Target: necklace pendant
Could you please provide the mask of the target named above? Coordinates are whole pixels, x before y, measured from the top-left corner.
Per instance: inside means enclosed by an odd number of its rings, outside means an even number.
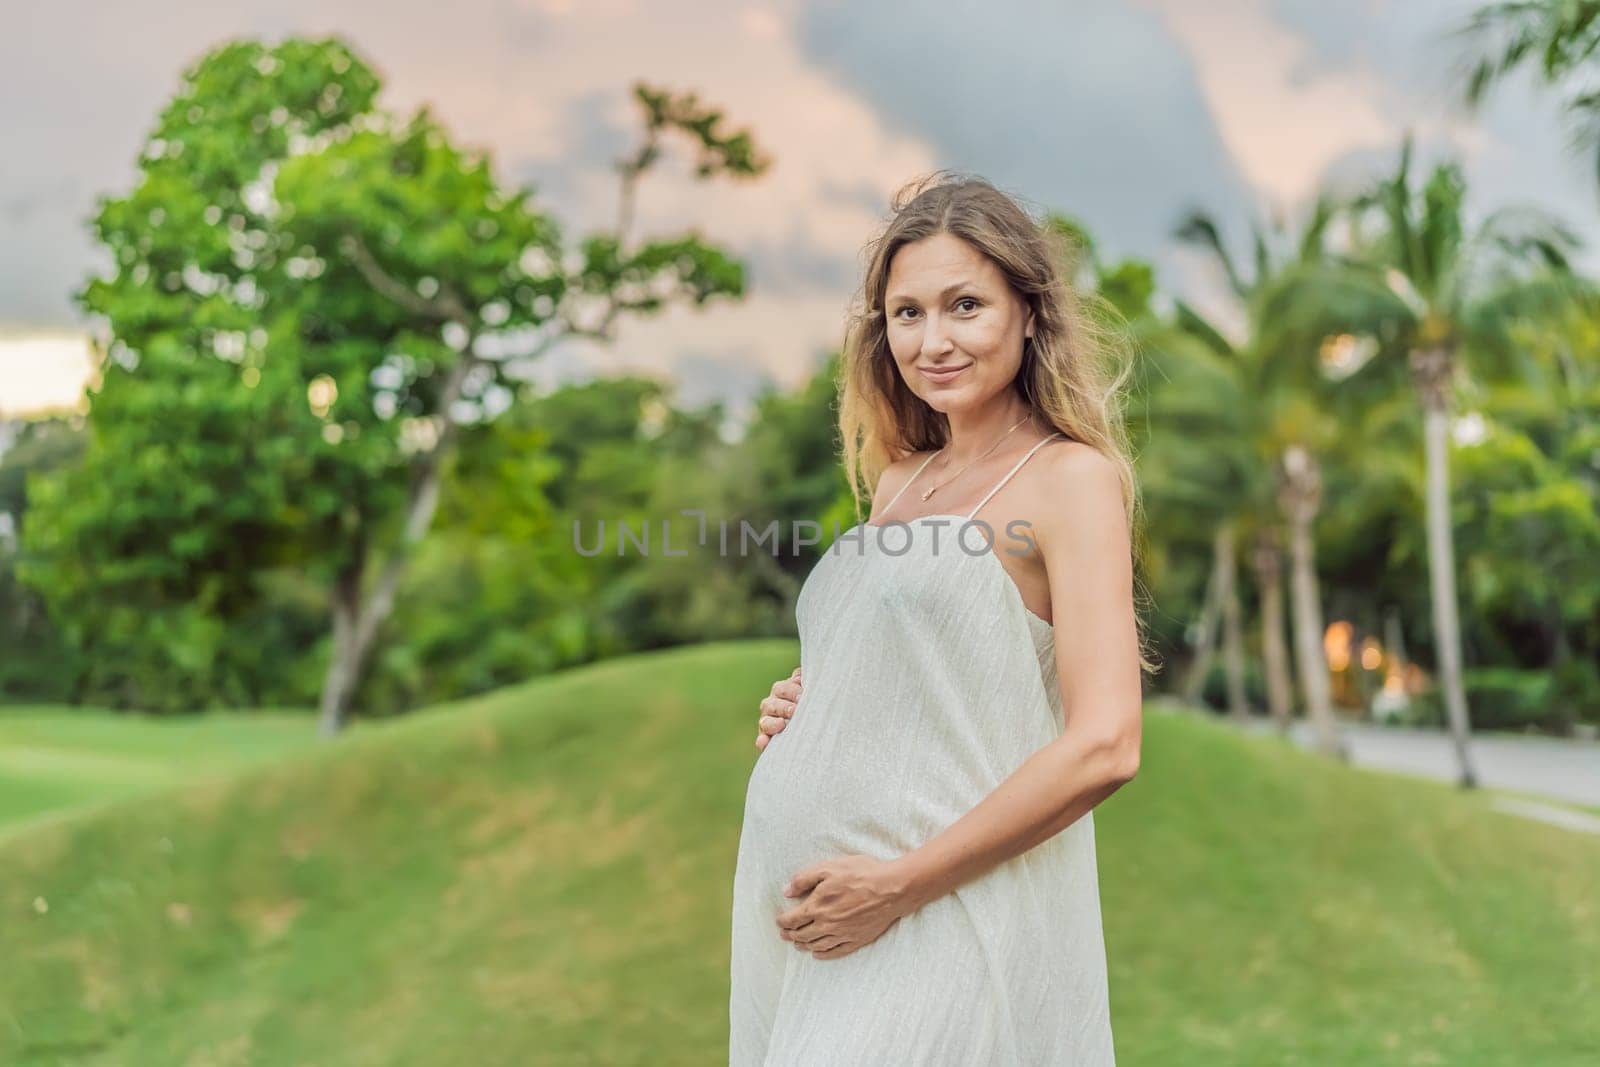
[[[921,498],[924,501],[928,500],[934,492],[936,487],[932,487],[922,493]]]

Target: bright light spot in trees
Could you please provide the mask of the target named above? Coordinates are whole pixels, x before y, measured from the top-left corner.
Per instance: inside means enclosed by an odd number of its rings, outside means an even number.
[[[400,440],[402,452],[409,453],[432,450],[438,439],[439,429],[433,416],[411,418],[405,419],[400,428]]]
[[[491,385],[485,390],[481,401],[484,415],[491,419],[499,415],[510,407],[514,399],[514,394],[508,389],[497,383]]]
[[[1488,424],[1481,414],[1476,412],[1468,412],[1454,419],[1452,425],[1452,439],[1456,445],[1464,447],[1480,444],[1485,440],[1488,434]]]
[[[403,384],[403,375],[399,367],[388,361],[373,368],[369,375],[370,382],[379,389],[390,390],[398,389]]]
[[[213,338],[213,348],[217,356],[231,362],[238,362],[242,360],[245,353],[246,343],[246,335],[241,331],[217,331]]]
[[[522,253],[519,259],[519,266],[527,274],[532,277],[543,277],[551,273],[554,264],[549,255],[544,248],[537,246],[531,246]]]
[[[337,386],[333,378],[323,373],[313,379],[308,386],[308,404],[313,413],[322,418],[326,418],[337,397]]]
[[[1345,670],[1350,663],[1353,632],[1353,626],[1349,621],[1340,620],[1327,625],[1324,636],[1324,647],[1329,669],[1336,672]]]

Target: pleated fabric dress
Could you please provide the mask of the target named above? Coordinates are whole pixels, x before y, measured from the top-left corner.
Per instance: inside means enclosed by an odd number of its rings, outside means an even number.
[[[775,917],[806,899],[782,896],[783,885],[803,866],[855,853],[890,860],[915,849],[961,818],[1065,727],[1056,674],[1053,627],[1028,609],[996,552],[1023,548],[1006,530],[962,529],[1048,439],[1033,446],[967,515],[926,515],[906,523],[860,524],[839,537],[810,572],[797,599],[803,685],[795,715],[760,753],[749,779],[733,891],[729,1060],[731,1067],[840,1067],[898,1065],[1103,1067],[1114,1063],[1092,812],[1047,840],[895,922],[879,939],[841,958],[818,959],[779,937]]]

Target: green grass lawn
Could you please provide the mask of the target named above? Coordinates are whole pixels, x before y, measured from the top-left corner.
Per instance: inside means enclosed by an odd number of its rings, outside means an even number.
[[[759,697],[797,661],[792,640],[714,644],[611,661],[359,731],[327,746],[309,743],[310,724],[289,723],[276,758],[179,789],[154,788],[202,765],[265,756],[269,742],[221,737],[255,725],[235,717],[178,737],[187,751],[167,760],[164,739],[95,742],[99,728],[167,728],[83,717],[79,761],[67,760],[66,787],[102,804],[75,817],[16,825],[0,842],[0,1064],[357,1065],[702,1064],[726,1062],[728,927],[733,867]],[[1150,707],[1141,775],[1097,810],[1097,840],[1119,1064],[1587,1064],[1599,1061],[1600,840],[1491,811],[1485,796],[1329,763],[1281,741]],[[106,804],[89,765],[98,753],[116,766],[138,752],[163,771],[121,778],[130,794]],[[0,748],[74,749],[43,725],[33,741]]]
[[[21,827],[90,805],[211,776],[224,775],[258,762],[266,761],[314,742],[314,719],[310,714],[240,713],[158,717],[55,707],[0,708],[0,840]]]

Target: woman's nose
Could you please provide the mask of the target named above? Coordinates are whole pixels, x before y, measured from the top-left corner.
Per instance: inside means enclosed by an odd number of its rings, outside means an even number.
[[[922,356],[931,357],[947,352],[950,348],[949,332],[936,315],[929,315],[922,336]]]

